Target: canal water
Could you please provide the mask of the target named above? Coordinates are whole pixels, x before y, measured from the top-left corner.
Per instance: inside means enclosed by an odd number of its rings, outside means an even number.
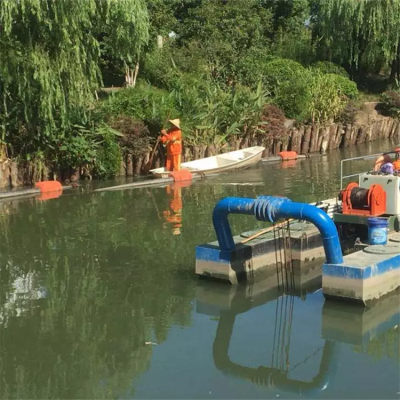
[[[224,196],[284,195],[294,200],[307,202],[336,197],[340,186],[340,159],[388,150],[396,143],[381,142],[330,153],[326,156],[279,164],[264,163],[242,172],[225,174],[198,182],[186,187],[165,187],[92,193],[93,187],[82,187],[57,199],[46,201],[31,199],[0,203],[0,399],[182,399],[269,398],[390,399],[399,398],[399,295],[389,296],[369,310],[325,301],[321,292],[319,275],[300,277],[286,294],[277,289],[275,279],[237,288],[228,285],[200,280],[194,275],[195,245],[215,240],[211,219],[212,208]],[[263,226],[250,217],[233,216],[232,228],[237,233]],[[104,186],[117,182],[103,182],[91,185]],[[365,162],[351,169],[365,168]]]

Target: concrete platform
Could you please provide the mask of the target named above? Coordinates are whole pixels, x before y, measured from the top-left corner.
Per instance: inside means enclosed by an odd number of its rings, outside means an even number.
[[[221,251],[217,241],[202,245],[196,247],[196,274],[205,277],[228,281],[233,284],[243,281],[260,280],[279,270],[284,262],[284,240],[271,232],[244,244],[240,243],[245,239],[245,236],[238,235],[233,238],[236,248],[232,251]],[[290,225],[290,237],[286,241],[290,246],[291,250],[287,252],[287,260],[293,259],[293,272],[298,274],[307,265],[322,265],[325,259],[325,255],[319,231],[313,224],[302,222],[297,222]]]
[[[400,287],[400,244],[390,239],[395,236],[390,237],[387,246],[369,246],[358,252],[345,256],[342,264],[335,265],[331,264],[324,264],[323,269],[323,273],[322,286],[324,295],[329,298],[360,302],[366,305],[372,301],[376,300],[389,293],[393,292]]]

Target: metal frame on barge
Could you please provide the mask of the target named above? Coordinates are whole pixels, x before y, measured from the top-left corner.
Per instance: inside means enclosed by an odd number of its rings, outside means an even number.
[[[372,171],[365,171],[344,175],[345,164],[350,162],[359,161],[375,160],[383,155],[396,153],[392,151],[390,152],[380,153],[364,156],[348,158],[341,161],[340,176],[340,190],[344,192],[344,181],[348,179],[357,177],[359,189],[370,189],[374,185],[380,185],[385,193],[386,198],[385,203],[386,203],[385,212],[379,215],[379,217],[387,218],[389,231],[400,232],[400,173],[389,174]],[[368,227],[368,218],[375,215],[357,212],[351,213],[343,212],[343,202],[339,200],[338,205],[339,212],[334,212],[332,217],[335,223],[340,226],[347,224],[349,229],[355,226],[359,226]]]

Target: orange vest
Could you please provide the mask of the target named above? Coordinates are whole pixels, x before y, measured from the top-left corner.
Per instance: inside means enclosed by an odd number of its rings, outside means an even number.
[[[397,160],[393,162],[393,166],[395,170],[400,170],[400,160]]]
[[[180,155],[182,151],[181,136],[182,138],[181,131],[181,130],[175,127],[172,128],[168,130],[166,135],[163,135],[161,139],[162,143],[167,143],[167,156],[169,155],[173,156],[176,155]]]

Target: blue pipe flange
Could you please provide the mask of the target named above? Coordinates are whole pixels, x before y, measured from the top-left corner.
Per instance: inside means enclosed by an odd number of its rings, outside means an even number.
[[[291,200],[283,197],[281,198],[270,196],[259,196],[254,202],[253,210],[255,216],[257,220],[262,221],[276,222],[280,218],[276,216],[279,212],[279,208],[281,204],[286,202],[290,202]]]

